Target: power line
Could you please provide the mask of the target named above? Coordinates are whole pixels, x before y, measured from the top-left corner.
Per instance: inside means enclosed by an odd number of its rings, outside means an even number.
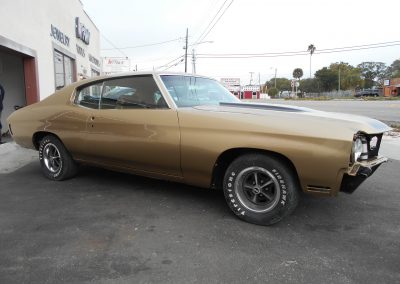
[[[184,59],[183,61],[183,57],[182,59],[173,65],[170,66],[162,70],[165,71],[169,69],[182,63],[183,63]]]
[[[167,66],[169,65],[180,59],[183,60],[184,55],[182,55],[174,59],[163,65],[159,66],[156,68],[154,69],[159,69],[164,67],[168,67],[169,68],[173,66]],[[180,60],[179,62],[181,62]]]
[[[202,33],[196,41],[195,43],[196,43],[200,42],[200,38],[204,35],[213,22],[214,20],[217,16],[224,6],[225,4],[228,0],[225,0],[224,2],[219,9],[212,19]]]
[[[183,39],[184,38],[180,37],[178,38],[177,38],[165,41],[153,43],[146,44],[134,46],[123,47],[119,48],[111,48],[101,49],[104,50],[110,50],[121,49],[119,50],[126,49],[132,49],[146,47],[159,45],[166,44],[172,42],[178,41]]]
[[[326,51],[314,52],[317,54],[331,53],[338,52],[354,51],[359,50],[372,49],[385,47],[398,46],[400,45],[400,41],[399,43],[390,44],[377,46],[363,47],[350,49],[336,50],[330,51]]]
[[[117,47],[106,37],[102,34],[100,35],[112,46],[122,54],[124,55],[124,57],[128,58],[128,55],[121,50],[121,49]]]
[[[231,0],[231,2],[229,4],[222,13],[212,26],[204,36],[199,40],[196,42],[200,42],[203,41],[215,26],[219,21],[228,9],[232,4],[234,1],[235,0]],[[226,0],[224,3],[225,4]]]
[[[236,53],[226,54],[197,54],[197,58],[247,58],[270,57],[281,57],[296,56],[309,55],[309,51],[287,51],[289,52],[259,53]],[[362,50],[396,46],[400,45],[400,41],[395,41],[391,42],[383,43],[379,43],[364,45],[360,45],[351,47],[347,47],[333,48],[317,50],[314,54],[337,53],[342,52]]]
[[[400,41],[391,41],[389,42],[374,43],[370,44],[359,45],[344,47],[331,48],[325,49],[319,49],[319,51],[325,51],[339,49],[347,49],[352,48],[365,47],[377,45],[383,45],[387,44],[400,43]]]

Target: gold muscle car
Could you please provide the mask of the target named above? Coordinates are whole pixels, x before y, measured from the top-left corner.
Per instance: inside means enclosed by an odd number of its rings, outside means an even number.
[[[295,210],[301,192],[317,195],[335,196],[340,191],[351,193],[387,159],[378,155],[383,132],[390,130],[388,126],[376,120],[365,117],[317,111],[305,108],[255,103],[243,103],[213,79],[197,75],[149,72],[88,79],[70,85],[37,103],[15,111],[8,119],[9,129],[15,141],[22,146],[38,150],[42,171],[47,178],[58,181],[73,177],[76,173],[80,163],[208,188],[221,188],[232,212],[243,220],[256,224],[269,225],[277,222]]]

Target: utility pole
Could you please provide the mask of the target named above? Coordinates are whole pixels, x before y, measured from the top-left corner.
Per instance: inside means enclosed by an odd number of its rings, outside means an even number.
[[[196,67],[195,63],[196,65],[195,49],[192,49],[192,73],[195,74],[196,74]]]
[[[275,68],[275,72],[274,81],[274,86],[276,90],[277,83],[276,79],[277,73],[277,68]]]
[[[186,41],[185,48],[185,73],[187,73],[187,58],[188,42],[188,27],[186,30],[186,39],[185,43]]]
[[[254,72],[249,72],[251,77],[250,78],[250,85],[252,85],[253,76]]]

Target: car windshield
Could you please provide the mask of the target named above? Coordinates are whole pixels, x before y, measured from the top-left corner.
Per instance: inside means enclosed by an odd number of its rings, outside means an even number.
[[[193,76],[173,75],[162,75],[161,77],[169,93],[178,107],[189,107],[203,105],[217,105],[222,102],[231,103],[240,103],[240,100],[238,99],[219,83],[212,79]]]

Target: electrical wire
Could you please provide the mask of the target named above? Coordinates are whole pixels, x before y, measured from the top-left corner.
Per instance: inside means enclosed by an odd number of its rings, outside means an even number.
[[[289,52],[257,53],[242,53],[220,54],[197,54],[197,58],[249,58],[270,57],[281,57],[296,56],[300,56],[309,55],[309,51],[287,51]],[[380,43],[361,45],[346,47],[332,48],[317,50],[313,53],[316,54],[335,53],[361,50],[372,49],[387,47],[396,46],[400,45],[400,41],[394,41],[392,42]]]
[[[165,71],[169,69],[182,63],[183,63],[184,59],[182,57],[182,59],[173,65],[170,66],[162,70]]]
[[[231,0],[231,2],[229,4],[222,13],[212,26],[205,35],[198,40],[197,43],[203,41],[215,26],[219,21],[228,9],[232,4],[234,1],[235,0]],[[225,4],[226,0],[224,3]]]
[[[174,63],[176,61],[180,59],[179,63],[180,62],[183,60],[184,55],[182,55],[174,59],[163,65],[157,67],[154,69],[160,69],[164,67],[168,67],[169,68],[173,66],[168,66]]]
[[[212,19],[206,27],[199,37],[195,42],[196,45],[199,41],[200,42],[201,37],[204,35],[215,19],[224,6],[225,4],[228,0],[225,0],[224,2],[219,9]]]
[[[166,44],[172,42],[178,41],[183,39],[184,38],[181,37],[177,38],[165,41],[153,43],[146,44],[134,46],[123,47],[117,48],[111,48],[101,49],[105,51],[107,50],[111,50],[120,49],[120,50],[125,49],[132,49],[146,47],[159,45]]]
[[[112,46],[122,54],[123,54],[124,57],[128,58],[128,55],[119,48],[114,45],[110,40],[101,33],[101,36]]]

